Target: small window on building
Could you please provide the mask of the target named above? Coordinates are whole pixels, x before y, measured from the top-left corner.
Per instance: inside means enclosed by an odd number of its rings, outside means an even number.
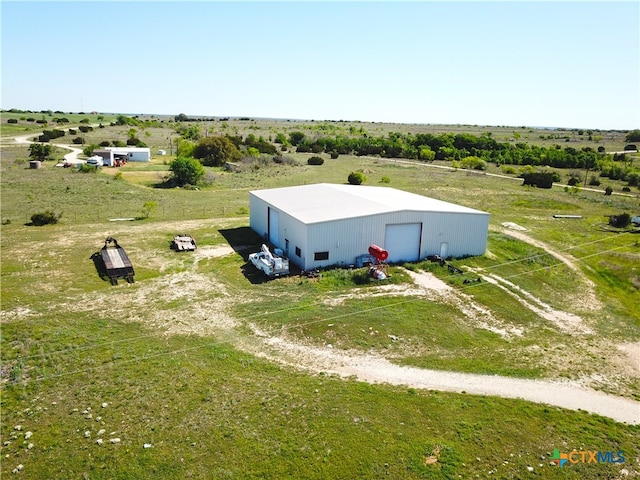
[[[315,261],[328,260],[329,258],[329,252],[315,252],[314,255],[314,259]]]
[[[299,247],[295,247],[295,254],[297,257],[301,257],[301,251]]]

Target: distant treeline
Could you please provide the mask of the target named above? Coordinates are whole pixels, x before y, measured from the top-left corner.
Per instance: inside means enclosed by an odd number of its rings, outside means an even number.
[[[437,160],[454,161],[461,161],[469,157],[474,157],[500,165],[517,165],[548,166],[557,168],[576,169],[605,167],[607,171],[615,170],[615,177],[624,178],[623,167],[615,169],[608,163],[626,160],[626,155],[620,154],[611,156],[597,151],[590,147],[585,147],[579,150],[572,147],[562,147],[558,145],[547,147],[518,143],[498,142],[487,133],[478,136],[464,133],[454,134],[450,133],[432,134],[391,133],[385,137],[371,137],[364,135],[360,137],[337,136],[320,136],[316,138],[308,138],[301,132],[292,132],[289,137],[291,144],[296,146],[296,152],[323,153],[333,153],[362,156],[379,156],[385,158],[399,158],[429,161]]]

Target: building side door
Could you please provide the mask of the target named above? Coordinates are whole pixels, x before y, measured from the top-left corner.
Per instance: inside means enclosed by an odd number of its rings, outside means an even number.
[[[268,236],[269,242],[273,245],[278,246],[279,238],[279,211],[275,210],[268,206]]]

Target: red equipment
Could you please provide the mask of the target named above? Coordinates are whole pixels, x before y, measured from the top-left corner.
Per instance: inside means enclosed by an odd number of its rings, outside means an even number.
[[[387,260],[389,255],[387,251],[376,245],[372,244],[369,248],[368,250],[370,255],[374,257],[378,262],[383,262]]]

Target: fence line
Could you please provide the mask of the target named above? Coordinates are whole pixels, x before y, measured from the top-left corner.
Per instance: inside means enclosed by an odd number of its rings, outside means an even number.
[[[100,210],[99,205],[91,208],[84,207],[83,210],[67,209],[62,210],[62,216],[59,223],[65,224],[65,220],[74,223],[101,222],[124,220],[191,220],[223,218],[248,217],[248,208],[244,207],[236,208],[221,207],[217,208],[201,207],[196,208],[180,207],[176,208],[164,207],[159,207],[151,212],[146,218],[140,209],[134,211],[130,210],[111,210],[107,212]],[[16,222],[27,224],[31,222],[31,216],[38,212],[34,210],[17,215],[2,214],[2,223],[7,224]]]

